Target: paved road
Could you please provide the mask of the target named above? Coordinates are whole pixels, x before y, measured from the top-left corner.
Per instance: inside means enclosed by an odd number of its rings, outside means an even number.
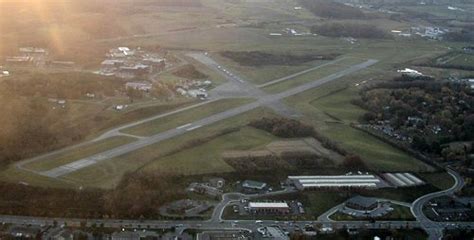
[[[456,192],[462,189],[464,185],[464,181],[462,177],[456,172],[448,168],[447,171],[454,179],[455,181],[454,185],[450,188],[439,192],[430,193],[419,198],[414,201],[410,210],[422,227],[429,235],[429,240],[441,239],[443,235],[443,227],[451,227],[452,225],[448,223],[435,222],[431,220],[426,217],[423,211],[423,206],[433,199],[443,196],[452,196]],[[473,227],[474,223],[456,223],[456,226],[468,226]]]
[[[2,215],[0,218],[0,222],[21,225],[49,226],[55,223],[59,225],[64,224],[68,226],[80,226],[82,222],[88,226],[103,226],[109,228],[122,228],[137,229],[141,228],[158,229],[167,229],[176,228],[177,233],[186,229],[211,230],[226,230],[247,229],[253,231],[260,227],[277,225],[291,232],[296,226],[303,227],[306,225],[321,224],[332,227],[335,229],[340,229],[345,227],[354,228],[374,228],[372,229],[390,228],[419,227],[419,223],[412,221],[383,221],[372,223],[365,221],[346,221],[336,222],[314,221],[303,221],[283,222],[268,220],[264,220],[258,223],[254,220],[225,220],[217,222],[209,221],[168,221],[146,220],[105,219],[80,219],[52,218],[30,217]]]
[[[219,121],[227,119],[252,110],[262,106],[266,106],[277,103],[282,99],[292,96],[317,87],[334,80],[366,68],[378,62],[377,60],[367,60],[369,61],[354,65],[338,72],[325,77],[276,94],[261,96],[257,101],[206,117],[189,124],[188,128],[179,128],[171,129],[147,138],[140,139],[134,142],[117,147],[59,167],[39,173],[42,175],[55,178],[63,176],[73,172],[95,164],[99,162],[123,155],[124,154],[167,140],[205,126],[213,124]],[[241,84],[243,88],[256,93],[261,91],[260,90],[247,84]]]

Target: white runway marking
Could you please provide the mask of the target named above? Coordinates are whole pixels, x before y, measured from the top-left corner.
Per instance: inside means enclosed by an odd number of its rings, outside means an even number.
[[[202,127],[201,125],[199,125],[186,129],[186,131],[191,131],[196,129]]]
[[[192,125],[193,124],[190,123],[183,125],[176,128],[176,129],[180,129],[188,127]]]

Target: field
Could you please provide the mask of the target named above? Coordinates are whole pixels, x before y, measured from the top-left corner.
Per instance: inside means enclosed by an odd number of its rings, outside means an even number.
[[[217,113],[248,103],[252,101],[251,99],[223,99],[206,104],[190,110],[171,115],[148,122],[129,128],[122,130],[122,132],[129,134],[140,136],[151,136],[160,132],[174,128],[188,123],[211,115]]]
[[[265,109],[257,109],[246,113],[217,123],[211,126],[206,126],[190,132],[184,135],[155,144],[146,147],[138,150],[79,170],[61,177],[64,180],[76,184],[74,185],[105,188],[113,188],[119,181],[124,173],[138,171],[154,171],[162,167],[169,170],[173,170],[178,174],[185,174],[211,172],[205,168],[211,166],[219,170],[225,169],[227,171],[231,170],[225,164],[219,163],[214,163],[215,158],[201,159],[192,154],[199,153],[204,151],[199,149],[202,145],[194,150],[193,146],[188,144],[196,140],[208,138],[212,141],[219,142],[218,138],[225,137],[229,140],[235,140],[236,142],[221,143],[218,147],[225,148],[244,146],[249,146],[241,142],[243,136],[238,134],[233,137],[223,136],[218,136],[223,129],[227,129],[229,126],[236,127],[246,125],[251,119],[263,116],[273,116],[272,112]],[[163,165],[159,163],[165,158],[172,159],[174,155],[182,152],[186,152],[182,156],[189,157],[189,159],[180,159],[178,166],[183,166],[193,160],[199,162],[192,170],[188,167],[173,168],[174,162],[171,160],[165,160],[170,165]],[[252,133],[244,131],[245,134],[249,134],[259,139],[266,139],[270,137],[265,133],[258,131]],[[218,152],[213,149],[215,145],[209,144],[209,151]],[[257,144],[262,140],[254,140]]]
[[[276,93],[293,88],[299,85],[319,79],[347,68],[352,65],[364,62],[365,60],[361,59],[351,58],[345,58],[338,62],[333,64],[326,65],[321,68],[311,72],[296,77],[292,79],[274,84],[268,86],[263,88],[264,91],[271,93]]]
[[[120,137],[115,137],[109,138],[96,142],[89,143],[83,146],[53,155],[43,160],[31,162],[23,166],[27,168],[27,169],[37,171],[44,171],[52,169],[56,167],[64,165],[75,161],[104,151],[110,149],[129,143],[136,140],[130,137],[118,136]]]
[[[368,59],[378,59],[379,63],[365,70],[285,100],[289,107],[294,107],[303,114],[301,120],[309,124],[350,151],[361,156],[368,166],[376,170],[400,170],[421,171],[432,170],[424,164],[401,151],[361,131],[351,128],[348,124],[358,120],[365,110],[351,104],[351,100],[358,97],[358,89],[355,84],[365,81],[370,82],[389,79],[395,76],[398,68],[409,67],[406,63],[419,58],[435,56],[447,51],[447,44],[414,39],[375,40],[359,39],[353,43],[341,38],[330,38],[319,36],[292,36],[270,37],[269,32],[281,32],[286,26],[307,32],[308,27],[295,22],[310,19],[315,22],[320,21],[305,10],[295,11],[288,5],[288,1],[233,1],[201,0],[203,6],[186,8],[186,14],[177,6],[137,6],[132,9],[124,33],[101,37],[92,52],[80,59],[86,62],[92,58],[95,64],[98,56],[102,56],[107,47],[120,45],[134,47],[162,47],[179,54],[197,50],[207,51],[222,64],[253,83],[260,84],[315,66],[323,64],[328,61],[315,61],[295,66],[284,66],[244,67],[219,55],[219,51],[258,51],[281,54],[328,53],[340,54],[341,61],[295,78],[264,88],[268,93],[276,93],[328,75]],[[228,149],[251,149],[269,142],[273,137],[256,130],[244,128],[239,131],[216,137],[201,145],[190,147],[184,144],[194,139],[201,139],[217,134],[220,130],[243,125],[250,119],[274,114],[268,110],[259,109],[186,134],[77,171],[57,180],[48,179],[9,167],[2,173],[1,178],[13,181],[37,181],[37,185],[52,186],[80,186],[110,188],[116,186],[124,173],[138,171],[163,171],[189,175],[209,173],[229,172],[233,169],[219,158],[219,153]],[[141,136],[149,136],[251,101],[247,99],[229,99],[219,101],[124,130],[124,132]],[[135,103],[125,112],[120,113],[108,110],[107,114],[116,117],[107,122],[98,132],[135,120],[171,110],[191,103],[184,101],[178,104],[164,104],[153,106],[154,102]],[[121,143],[111,142],[87,147],[44,162],[27,165],[33,169],[43,170]],[[213,79],[217,85],[223,82],[222,77],[182,54],[183,58]],[[380,25],[386,30],[408,28],[409,24],[380,18]],[[168,71],[157,78],[164,82],[182,80]],[[81,108],[74,108],[75,113],[87,115]],[[325,193],[330,199],[339,200],[331,193]],[[131,26],[142,26],[133,32]],[[453,61],[462,61],[456,57]],[[446,175],[439,175],[443,180]],[[125,19],[119,18],[118,23]],[[315,207],[315,212],[321,211]]]
[[[474,54],[464,54],[460,53],[462,54],[458,54],[448,60],[445,64],[449,65],[464,66],[468,66],[466,67],[473,66],[474,66]]]
[[[227,150],[245,150],[262,147],[275,139],[275,137],[265,132],[249,127],[245,127],[238,131],[218,137],[202,145],[181,151],[175,154],[161,158],[146,165],[143,169],[144,171],[161,172],[170,172],[182,174],[197,174],[216,173],[233,171],[233,168],[221,159],[221,153]]]

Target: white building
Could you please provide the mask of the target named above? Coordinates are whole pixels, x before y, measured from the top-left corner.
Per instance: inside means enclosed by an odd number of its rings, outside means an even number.
[[[297,189],[302,190],[314,189],[327,188],[377,188],[382,182],[377,176],[369,174],[362,174],[360,175],[331,175],[309,176],[289,176],[288,179]]]
[[[249,202],[248,208],[249,207],[249,212],[256,214],[287,214],[290,212],[290,208],[288,204],[285,202]]]

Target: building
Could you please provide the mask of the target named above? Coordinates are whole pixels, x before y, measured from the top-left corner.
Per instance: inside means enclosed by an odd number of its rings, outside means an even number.
[[[265,189],[267,186],[267,184],[263,182],[261,182],[250,180],[244,180],[246,181],[242,182],[242,186],[244,189],[251,190],[256,190],[260,191]]]
[[[31,238],[33,239],[37,237],[37,236],[41,231],[42,230],[38,227],[30,226],[32,227],[20,226],[14,226],[10,228],[9,232],[12,236],[16,238],[27,239]]]
[[[417,186],[425,184],[426,183],[414,175],[410,173],[384,173],[380,175],[389,183],[394,187],[408,187]]]
[[[225,180],[222,178],[212,178],[210,179],[209,180],[209,184],[211,187],[220,188],[224,187],[225,183]]]
[[[125,231],[123,232],[116,232],[112,233],[111,238],[111,240],[140,240],[140,236],[137,232],[133,232]]]
[[[376,188],[380,186],[382,182],[377,176],[370,174],[362,174],[358,175],[331,175],[309,176],[288,176],[288,182],[293,185],[299,190],[306,190],[326,188]]]
[[[254,214],[288,214],[290,213],[290,209],[289,205],[285,202],[249,202],[249,211]]]
[[[355,196],[344,203],[345,207],[350,208],[355,210],[366,211],[371,211],[377,209],[379,205],[379,203],[376,199],[368,197],[359,196]]]
[[[126,89],[133,89],[148,92],[151,90],[153,85],[151,83],[143,82],[127,82],[125,85]]]
[[[287,240],[291,239],[278,227],[275,227],[271,226],[273,227],[266,227],[258,228],[256,234],[255,239],[276,240]]]

